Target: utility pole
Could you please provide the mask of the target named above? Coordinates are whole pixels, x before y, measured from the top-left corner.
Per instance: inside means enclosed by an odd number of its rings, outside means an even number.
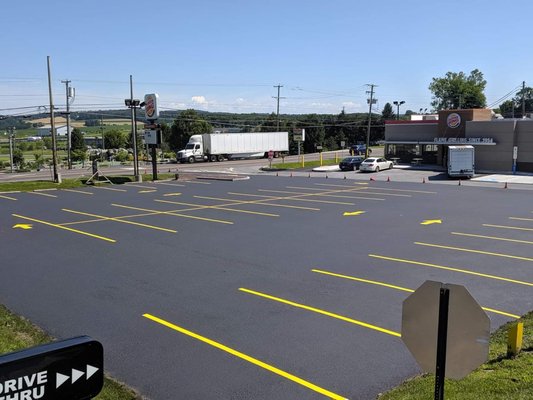
[[[10,170],[12,174],[14,169],[13,161],[14,143],[13,143],[15,139],[14,130],[17,128],[13,127],[12,127],[8,129],[10,129],[9,137],[9,141],[10,161]]]
[[[525,118],[525,81],[523,81],[522,86],[522,119]]]
[[[54,109],[52,91],[51,79],[50,56],[47,56],[48,78],[49,93],[50,111],[51,134],[52,142],[52,150],[53,172],[53,179],[54,183],[61,183],[61,179],[58,173],[57,168],[57,156],[56,135],[54,113]]]
[[[280,88],[281,88],[284,86],[279,84],[272,87],[277,88],[277,96],[272,98],[277,98],[277,130],[279,133],[279,127],[280,123],[279,116],[279,103],[280,99],[284,99],[286,97],[280,97]]]
[[[71,142],[70,121],[70,104],[69,100],[71,96],[70,95],[70,89],[69,85],[71,81],[69,80],[62,80],[61,83],[65,83],[66,87],[66,112],[67,134],[67,161],[68,169],[72,169],[71,146]]]
[[[137,143],[137,137],[136,114],[136,109],[140,104],[140,100],[133,98],[133,86],[132,75],[130,75],[130,99],[125,99],[125,105],[131,109],[132,129],[132,135],[134,163],[134,177],[137,182],[142,182],[142,177],[139,173]]]
[[[365,158],[368,158],[369,154],[370,142],[371,118],[372,114],[372,106],[374,102],[376,102],[377,101],[373,99],[374,89],[377,85],[372,84],[368,84],[365,86],[370,86],[370,91],[366,91],[367,94],[370,94],[370,99],[368,100],[369,106],[368,125],[367,130],[366,145]]]

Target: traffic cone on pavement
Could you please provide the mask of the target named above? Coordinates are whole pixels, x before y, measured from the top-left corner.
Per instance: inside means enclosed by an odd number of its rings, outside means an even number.
[[[370,177],[370,181],[374,181],[376,180],[372,177]]]
[[[506,181],[505,184],[504,189],[507,189],[508,188],[508,184]]]
[[[461,186],[461,181],[459,178],[458,186]]]
[[[389,176],[387,179],[387,182],[390,182],[391,181]]]

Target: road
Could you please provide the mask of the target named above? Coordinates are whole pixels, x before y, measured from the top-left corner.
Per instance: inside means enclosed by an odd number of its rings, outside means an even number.
[[[400,339],[402,301],[427,279],[465,285],[480,304],[487,308],[492,330],[533,309],[532,206],[528,191],[374,180],[330,179],[322,174],[314,177],[262,175],[234,181],[193,180],[91,187],[69,190],[0,194],[1,302],[60,339],[86,334],[104,343],[106,372],[134,387],[149,399],[317,399],[330,398],[371,399],[420,371]]]

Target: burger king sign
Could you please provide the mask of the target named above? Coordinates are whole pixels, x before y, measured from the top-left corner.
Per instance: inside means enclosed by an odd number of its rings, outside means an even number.
[[[158,102],[158,98],[159,98],[158,94],[146,94],[144,97],[144,103],[146,119],[150,120],[154,120],[159,118]]]
[[[452,129],[458,128],[460,126],[461,122],[461,116],[457,113],[452,113],[447,116],[447,126]]]

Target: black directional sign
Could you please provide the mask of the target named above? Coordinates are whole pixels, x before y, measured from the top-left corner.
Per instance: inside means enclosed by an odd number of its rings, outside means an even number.
[[[101,344],[87,336],[82,336],[74,338],[43,345],[20,351],[0,356],[0,399],[37,400],[82,400],[94,398],[101,390],[103,385],[103,348]]]

